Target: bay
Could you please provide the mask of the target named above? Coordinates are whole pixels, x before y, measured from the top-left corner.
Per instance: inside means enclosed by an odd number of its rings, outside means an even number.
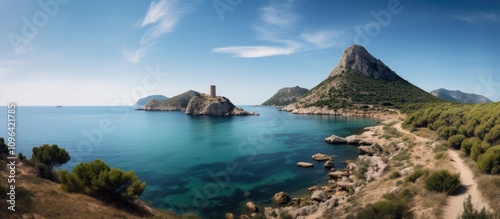
[[[272,206],[271,198],[276,192],[284,191],[294,196],[304,195],[305,188],[326,182],[328,170],[323,168],[322,163],[316,161],[314,168],[299,168],[294,165],[300,161],[313,162],[310,156],[318,152],[336,156],[335,161],[336,168],[344,168],[341,162],[347,159],[354,159],[357,155],[357,147],[346,145],[335,146],[325,143],[323,139],[333,134],[344,136],[360,133],[364,127],[375,125],[377,121],[369,118],[323,115],[297,115],[279,111],[275,108],[263,107],[240,106],[249,111],[259,112],[260,116],[237,117],[189,116],[179,112],[153,112],[137,111],[128,107],[30,107],[18,106],[16,117],[17,151],[30,158],[32,148],[45,144],[57,144],[69,151],[72,160],[58,169],[71,169],[78,163],[101,159],[111,166],[126,170],[133,170],[141,180],[146,181],[147,187],[140,199],[149,201],[153,207],[172,210],[178,213],[193,212],[207,218],[221,218],[226,212],[241,213],[251,213],[244,210],[245,203],[251,200],[261,207]],[[0,111],[1,124],[6,124],[7,107],[3,107]],[[7,128],[0,129],[0,136],[7,136]],[[246,192],[250,193],[250,197],[245,197]]]

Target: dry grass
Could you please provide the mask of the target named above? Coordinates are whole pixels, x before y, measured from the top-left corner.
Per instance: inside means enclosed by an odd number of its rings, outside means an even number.
[[[436,140],[440,137],[436,134],[436,132],[431,130],[427,128],[418,128],[412,133],[421,137],[427,138],[431,140]]]
[[[74,194],[68,193],[62,190],[60,185],[45,179],[39,178],[33,175],[21,174],[16,177],[16,212],[8,212],[3,210],[8,208],[8,203],[4,201],[0,202],[0,208],[3,208],[0,212],[0,218],[132,218],[151,218],[155,215],[145,215],[144,211],[130,210],[129,206],[119,206],[115,204],[106,203],[100,200],[81,194]],[[158,210],[153,210],[157,218],[183,218],[172,213]],[[4,168],[0,172],[0,181],[5,182],[7,176]],[[5,190],[4,183],[1,183],[1,190]],[[6,167],[5,162],[0,161],[2,167]],[[5,196],[1,199],[5,200]]]
[[[482,194],[484,198],[488,200],[490,205],[492,209],[500,209],[500,176],[488,175],[483,175],[477,178],[478,186],[478,187]]]

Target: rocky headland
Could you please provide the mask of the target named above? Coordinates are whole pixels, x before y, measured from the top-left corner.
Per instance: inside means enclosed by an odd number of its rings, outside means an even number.
[[[143,108],[139,108],[142,110],[151,111],[179,111],[184,110],[187,106],[190,100],[195,96],[200,95],[200,93],[196,91],[190,90],[188,91],[168,99],[162,100],[158,100],[154,99],[149,101]]]

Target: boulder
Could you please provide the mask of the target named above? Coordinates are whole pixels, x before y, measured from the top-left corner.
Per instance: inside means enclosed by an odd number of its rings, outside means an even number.
[[[405,168],[399,171],[402,176],[406,176],[414,172],[414,171],[413,167],[409,167]]]
[[[379,178],[384,171],[384,170],[387,166],[387,164],[383,161],[381,157],[375,156],[369,156],[365,155],[363,156],[359,156],[358,158],[359,162],[367,165],[367,172],[364,173],[364,175],[368,182]]]
[[[327,200],[328,198],[328,197],[323,191],[319,190],[318,191],[314,191],[311,196],[311,199],[314,200],[318,201],[319,202],[323,202]]]
[[[277,204],[285,204],[289,202],[290,198],[288,194],[282,191],[283,192],[276,193],[273,197],[273,202]]]
[[[383,152],[383,148],[377,143],[375,143],[369,146],[359,146],[358,149],[360,154],[363,155],[367,154],[368,155],[372,156],[378,154],[382,154]]]
[[[336,172],[330,172],[328,175],[332,178],[337,179],[341,178],[340,179],[344,176],[349,176],[349,173],[342,171],[334,171]]]
[[[246,203],[247,210],[248,209],[252,211],[257,212],[258,210],[257,206],[252,202],[250,201]]]
[[[331,136],[324,139],[327,143],[336,144],[347,144],[347,139],[334,135]]]
[[[234,219],[235,218],[233,214],[231,213],[226,213],[225,218],[226,219]]]
[[[319,189],[319,187],[317,186],[311,186],[313,187],[309,187],[308,190],[309,191],[314,191]]]
[[[331,160],[327,160],[324,165],[325,168],[334,168],[335,166],[334,162]]]
[[[353,174],[357,172],[358,168],[357,164],[353,162],[349,163],[348,163],[346,168],[347,172],[350,172],[348,173]]]
[[[315,153],[317,154],[312,155],[312,159],[317,161],[321,161],[330,160],[332,159],[332,156],[327,155],[319,153]]]
[[[361,140],[357,138],[359,137],[355,135],[352,136],[350,136],[346,137],[347,143],[348,144],[359,144]]]
[[[313,163],[303,162],[298,162],[297,165],[299,167],[312,167],[315,165]]]

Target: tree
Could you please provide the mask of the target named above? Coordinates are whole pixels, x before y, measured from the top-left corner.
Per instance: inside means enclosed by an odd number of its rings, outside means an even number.
[[[53,167],[62,165],[70,160],[70,156],[66,151],[64,148],[60,148],[55,144],[51,145],[45,144],[43,146],[35,147],[32,149],[33,155],[32,154],[32,159],[43,164],[47,167],[47,173],[50,173]]]
[[[111,168],[101,160],[95,160],[89,163],[81,163],[76,166],[71,174],[65,170],[61,171],[62,188],[71,192],[81,192],[92,196],[112,198],[126,201],[136,199],[142,194],[146,186],[146,182],[141,182],[133,171],[128,171],[128,172],[115,168]]]
[[[448,140],[450,144],[450,146],[451,146],[456,149],[460,149],[461,147],[462,142],[465,140],[465,136],[460,134],[456,135],[454,135],[449,138]]]

